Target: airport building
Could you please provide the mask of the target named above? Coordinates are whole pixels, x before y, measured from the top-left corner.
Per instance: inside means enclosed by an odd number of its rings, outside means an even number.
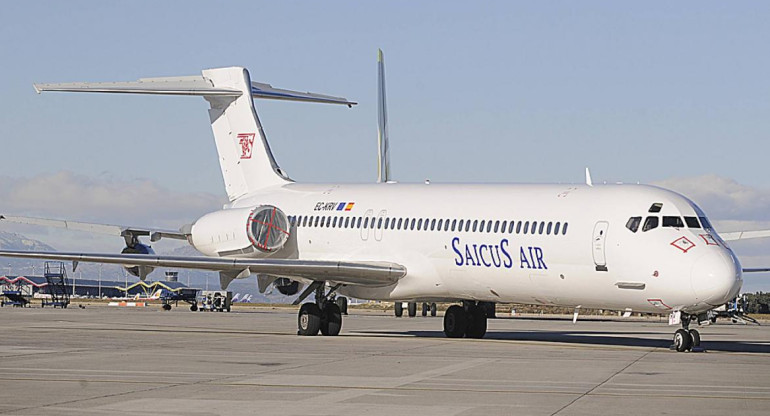
[[[176,281],[142,281],[134,282],[102,281],[89,279],[69,278],[68,283],[68,291],[72,290],[69,295],[96,298],[106,297],[110,298],[140,295],[141,296],[150,295],[160,289],[176,292],[188,286]],[[17,291],[22,293],[26,296],[33,296],[38,293],[47,294],[48,280],[43,276],[0,276],[0,294],[9,291]]]

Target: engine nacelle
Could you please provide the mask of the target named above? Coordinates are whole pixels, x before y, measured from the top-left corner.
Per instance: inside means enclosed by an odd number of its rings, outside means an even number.
[[[253,208],[241,208],[222,210],[205,215],[196,221],[191,230],[191,243],[199,251],[210,256],[224,256],[261,257],[282,249],[290,236],[290,225],[287,216],[277,207],[269,205],[263,205]]]
[[[139,243],[136,243],[132,246],[127,246],[122,250],[121,254],[137,254],[150,255],[155,254],[154,250],[148,245],[143,244]],[[149,274],[155,269],[149,266],[123,265],[127,272],[132,275],[138,277],[143,280]]]
[[[300,283],[298,281],[294,281],[287,278],[277,278],[273,284],[278,291],[282,294],[286,296],[290,296],[294,295],[298,293],[301,287]]]

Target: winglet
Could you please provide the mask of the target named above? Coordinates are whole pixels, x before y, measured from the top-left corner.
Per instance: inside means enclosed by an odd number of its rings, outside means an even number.
[[[589,168],[587,166],[585,169],[585,176],[586,184],[589,186],[593,186],[593,185]]]

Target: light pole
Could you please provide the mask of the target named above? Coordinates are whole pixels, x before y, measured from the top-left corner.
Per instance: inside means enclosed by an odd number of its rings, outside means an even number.
[[[101,289],[102,272],[102,268],[103,264],[101,262],[99,265],[99,271],[98,290],[98,298],[100,299],[102,298]]]
[[[10,276],[11,272],[11,265],[10,262],[7,266],[8,271],[7,276]]]

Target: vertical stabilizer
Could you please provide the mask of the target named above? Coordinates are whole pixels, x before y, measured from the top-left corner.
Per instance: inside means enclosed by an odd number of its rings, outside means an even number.
[[[387,124],[387,109],[386,100],[384,60],[382,50],[378,50],[378,177],[377,182],[387,182],[391,180],[390,172],[389,153],[389,146]]]
[[[279,168],[272,154],[254,106],[251,82],[248,71],[241,67],[233,67],[203,70],[203,77],[210,80],[215,88],[238,90],[242,93],[237,96],[221,96],[209,95],[204,97],[210,104],[209,115],[215,139],[221,169],[228,197],[231,201],[251,191],[263,188],[288,183],[289,179]]]

